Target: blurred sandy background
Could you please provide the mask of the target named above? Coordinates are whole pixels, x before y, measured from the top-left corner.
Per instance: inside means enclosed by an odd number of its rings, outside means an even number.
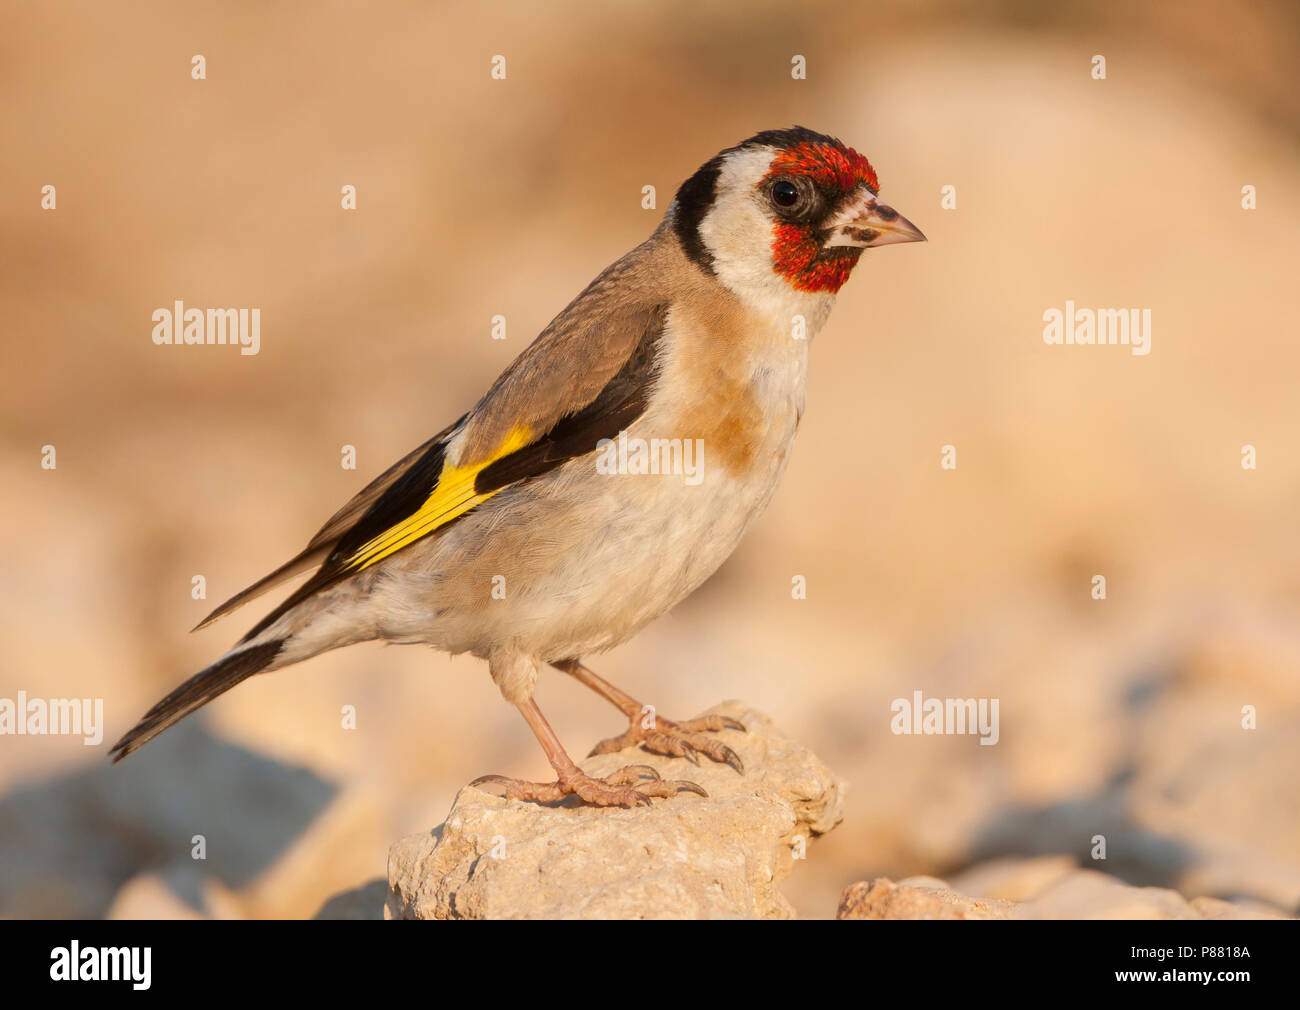
[[[1300,540],[1297,229],[1300,218],[1300,15],[1290,3],[554,4],[10,3],[0,12],[2,418],[0,456],[5,505],[0,603],[0,696],[104,697],[105,745],[58,737],[0,737],[0,916],[313,915],[331,895],[383,875],[388,844],[441,821],[461,783],[488,771],[543,777],[542,752],[478,663],[412,647],[358,646],[246,684],[120,766],[107,766],[106,747],[163,693],[222,652],[270,603],[190,637],[186,631],[214,605],[295,552],[333,510],[374,475],[461,412],[587,280],[653,229],[678,183],[714,152],[760,129],[800,123],[840,136],[872,158],[889,201],[928,233],[928,245],[869,252],[814,349],[808,408],[793,462],[772,507],[726,567],[685,605],[592,667],[672,718],[736,696],[768,712],[852,783],[845,823],[813,847],[786,890],[804,916],[830,916],[845,884],[876,873],[952,873],[989,856],[1066,852],[1086,861],[1093,834],[1107,835],[1109,873],[1199,894],[1252,897],[1293,911],[1300,902]],[[153,346],[150,313],[173,302],[262,309],[262,352]],[[913,694],[1001,699],[1001,743],[889,734],[889,702]],[[1082,306],[1151,308],[1153,351],[1043,345],[1041,313],[1069,298]],[[558,673],[544,675],[538,700],[574,752],[623,728],[613,709]],[[507,315],[509,340],[489,340],[489,318]],[[357,186],[358,211],[339,209],[341,185]],[[507,56],[507,81],[489,79],[492,55]],[[39,209],[44,184],[57,185],[57,211]],[[659,210],[640,209],[644,184],[658,187]],[[340,730],[341,706],[358,707],[356,731]],[[358,447],[357,471],[339,467],[342,445]],[[808,577],[808,600],[791,600],[792,575]],[[957,445],[957,471],[939,469],[945,443]],[[1259,470],[1241,469],[1244,443],[1258,447]],[[1109,599],[1088,596],[1095,573],[1107,575]],[[808,80],[790,79],[793,54],[807,56]],[[1242,705],[1258,707],[1258,730],[1240,728]],[[1244,184],[1258,187],[1258,210],[1240,209]],[[207,861],[189,858],[194,834],[207,836]],[[207,576],[208,600],[191,599],[192,575]],[[39,467],[44,444],[57,446],[57,471]],[[207,57],[207,80],[190,79],[193,54]],[[942,186],[956,186],[957,210],[940,210]],[[1104,83],[1088,75],[1097,52],[1109,63]]]

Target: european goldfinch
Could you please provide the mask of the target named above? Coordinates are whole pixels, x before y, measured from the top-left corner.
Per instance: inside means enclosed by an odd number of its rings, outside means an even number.
[[[761,132],[711,158],[682,185],[655,233],[600,274],[499,377],[471,410],[378,477],[332,517],[295,558],[216,609],[200,628],[288,578],[315,569],[311,577],[219,659],[159,702],[112,749],[116,761],[245,679],[360,641],[420,643],[485,659],[494,682],[530,725],[557,776],[552,784],[489,777],[512,798],[551,801],[573,793],[590,804],[631,806],[700,786],[662,780],[647,766],[631,766],[601,780],[587,775],[570,758],[533,699],[539,669],[547,663],[573,676],[619,707],[630,718],[627,733],[596,746],[599,753],[639,744],[654,752],[728,762],[744,773],[736,753],[709,732],[745,727],[717,716],[686,722],[642,719],[642,704],[590,672],[580,658],[616,647],[692,592],[722,564],[772,496],[786,465],[804,407],[809,340],[821,328],[864,248],[924,239],[916,227],[878,199],[878,177],[866,158],[831,137],[800,127]],[[695,476],[670,472],[682,446],[698,446]],[[669,463],[666,467],[646,466],[646,445]],[[641,449],[638,462],[629,462],[628,445]]]

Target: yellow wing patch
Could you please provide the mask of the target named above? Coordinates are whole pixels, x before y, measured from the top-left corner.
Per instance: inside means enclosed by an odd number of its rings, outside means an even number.
[[[433,492],[415,513],[364,544],[347,560],[346,567],[359,572],[444,525],[490,498],[501,488],[480,495],[474,491],[477,474],[489,465],[529,444],[533,435],[527,426],[521,425],[514,428],[495,452],[478,462],[460,467],[445,463]]]

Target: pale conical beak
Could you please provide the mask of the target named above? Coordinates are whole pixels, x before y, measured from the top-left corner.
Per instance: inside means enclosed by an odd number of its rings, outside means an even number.
[[[864,187],[858,195],[852,198],[830,223],[827,231],[828,237],[823,243],[823,247],[854,247],[863,248],[927,240],[924,234],[914,225],[891,207],[879,201],[876,195]]]

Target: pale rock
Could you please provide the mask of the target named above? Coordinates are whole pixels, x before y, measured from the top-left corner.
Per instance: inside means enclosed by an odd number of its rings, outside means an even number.
[[[586,772],[602,776],[628,764],[650,764],[666,779],[691,779],[709,791],[708,799],[687,793],[640,808],[592,808],[569,800],[556,806],[509,800],[470,786],[461,790],[445,822],[435,830],[403,838],[390,849],[388,918],[447,918],[793,918],[795,910],[776,888],[779,881],[790,873],[802,848],[840,821],[844,785],[810,750],[777,732],[768,717],[738,702],[727,702],[709,711],[739,719],[750,732],[725,731],[719,736],[743,758],[745,775],[702,757],[700,765],[630,749],[583,762]]]
[[[1294,918],[1276,907],[1251,899],[1239,899],[1231,901],[1210,897],[1199,897],[1191,900],[1190,904],[1204,917],[1210,919],[1252,919],[1281,920]]]
[[[180,898],[160,874],[147,873],[131,878],[118,891],[105,915],[108,920],[197,920],[207,918],[202,913]]]
[[[1053,856],[1024,859],[1000,859],[965,870],[950,883],[931,877],[912,877],[895,883],[883,877],[850,885],[841,896],[837,919],[1025,919],[1040,920],[1085,919],[1164,920],[1181,919],[1286,919],[1291,917],[1276,907],[1250,899],[1229,901],[1210,897],[1187,898],[1167,888],[1135,886],[1096,870],[1074,868],[1070,857]]]
[[[1171,889],[1155,887],[1137,887],[1095,870],[1076,870],[1018,908],[1016,917],[1028,919],[1110,919],[1143,920],[1196,919],[1204,917],[1182,896]]]
[[[1014,906],[1007,901],[975,899],[952,891],[941,881],[930,877],[909,878],[896,883],[883,877],[870,881],[860,881],[847,888],[841,898],[836,918],[845,920],[872,919],[932,920],[1005,919],[1011,917]]]
[[[321,895],[340,889],[357,880],[375,876],[390,837],[384,836],[382,815],[375,797],[375,790],[363,782],[344,787],[270,867],[241,890],[239,896],[250,918],[307,918],[321,907]]]
[[[386,878],[378,877],[358,887],[346,890],[336,894],[326,901],[313,917],[318,920],[373,920],[382,921],[385,917],[385,909],[389,888]]]
[[[1050,855],[1041,857],[996,859],[969,868],[955,875],[949,885],[960,893],[1021,903],[1032,898],[1076,869],[1076,861],[1069,855]]]
[[[1199,898],[1189,901],[1176,891],[1165,888],[1135,886],[1095,870],[1080,869],[1059,880],[1034,898],[1018,907],[1016,917],[1026,919],[1091,919],[1158,920],[1222,918],[1287,918],[1286,914],[1257,902],[1234,903],[1210,898]]]

